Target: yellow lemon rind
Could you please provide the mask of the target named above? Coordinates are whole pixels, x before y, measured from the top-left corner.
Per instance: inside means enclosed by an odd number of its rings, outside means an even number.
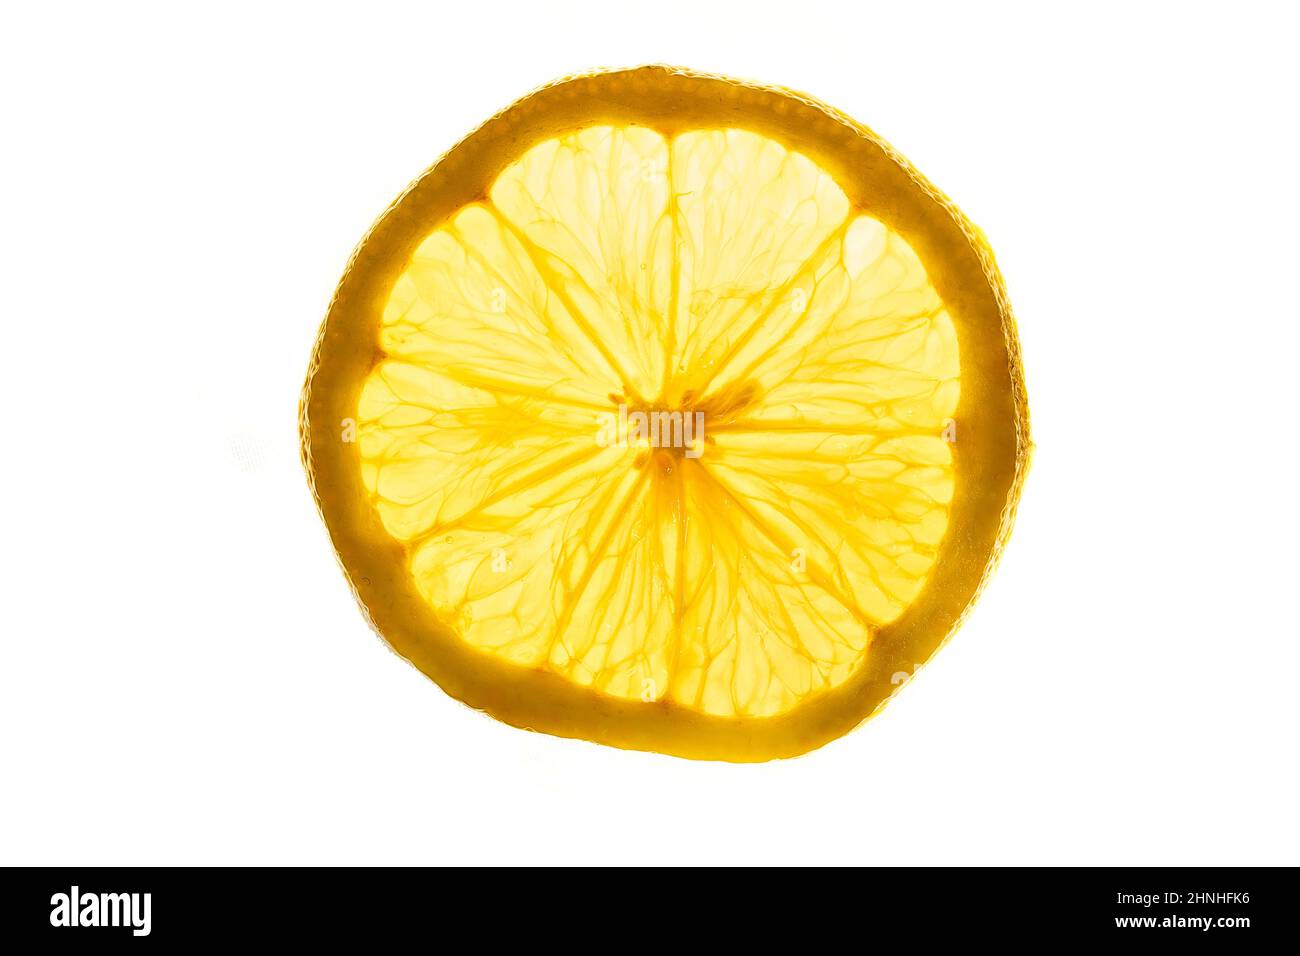
[[[384,213],[353,252],[318,334],[299,406],[301,454],[308,481],[344,573],[369,623],[388,645],[457,699],[514,726],[616,746],[693,758],[747,762],[794,756],[824,745],[873,715],[954,633],[985,586],[1010,534],[1032,447],[1018,336],[1004,283],[986,239],[954,204],[873,131],[805,94],[665,65],[571,75],[538,89],[484,123],[417,179]],[[360,388],[380,355],[376,331],[389,288],[428,230],[468,203],[482,199],[500,171],[532,143],[594,123],[642,124],[668,134],[685,129],[723,125],[752,129],[805,154],[831,173],[855,206],[897,230],[919,254],[957,327],[963,372],[954,456],[957,480],[948,532],[925,588],[903,615],[880,630],[860,670],[844,684],[773,718],[711,717],[673,703],[621,700],[576,685],[553,673],[513,665],[469,647],[435,615],[410,578],[406,549],[391,538],[365,500],[356,445],[338,440],[342,422],[355,416]]]

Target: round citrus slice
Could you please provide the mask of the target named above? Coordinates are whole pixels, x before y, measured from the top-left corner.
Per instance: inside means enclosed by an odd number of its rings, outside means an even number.
[[[748,761],[800,754],[845,733],[870,715],[950,636],[980,590],[1008,535],[1030,448],[1017,337],[1001,279],[982,235],[896,152],[865,127],[804,95],[659,66],[573,77],[535,92],[482,126],[433,166],[385,213],[352,257],[319,335],[301,406],[302,453],[312,488],[347,577],[374,626],[392,647],[455,697],[517,727],[688,757]]]

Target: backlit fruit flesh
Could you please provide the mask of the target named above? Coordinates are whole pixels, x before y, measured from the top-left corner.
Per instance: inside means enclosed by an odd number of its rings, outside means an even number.
[[[342,565],[372,623],[391,646],[458,699],[519,727],[690,757],[744,761],[798,755],[846,732],[875,711],[953,632],[985,581],[1009,532],[1030,448],[1018,342],[1001,280],[984,239],[950,202],[868,129],[805,96],[662,66],[574,77],[538,91],[486,123],[429,170],[387,211],[355,253],[320,332],[300,410],[304,464]]]

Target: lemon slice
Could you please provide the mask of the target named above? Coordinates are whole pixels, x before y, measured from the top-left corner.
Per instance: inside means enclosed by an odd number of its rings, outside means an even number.
[[[755,760],[799,754],[844,733],[876,710],[950,634],[980,589],[1008,534],[1029,452],[1028,423],[1014,324],[988,245],[955,208],[873,133],[805,96],[659,66],[571,78],[536,92],[482,126],[423,176],[377,223],[346,272],[319,337],[302,404],[303,459],[346,575],[379,633],[450,694],[518,727],[696,758]]]

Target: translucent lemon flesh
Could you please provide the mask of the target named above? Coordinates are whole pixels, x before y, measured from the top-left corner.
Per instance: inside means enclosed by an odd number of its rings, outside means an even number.
[[[545,671],[600,694],[722,717],[774,717],[846,682],[873,652],[873,637],[919,598],[948,527],[954,491],[953,420],[960,397],[959,347],[953,322],[914,250],[887,226],[854,208],[831,176],[806,156],[756,132],[718,127],[663,133],[637,125],[594,125],[537,143],[500,173],[484,198],[456,211],[421,241],[383,304],[375,364],[360,390],[356,413],[361,475],[368,502],[402,552],[415,587],[434,612],[470,647],[521,668]]]

